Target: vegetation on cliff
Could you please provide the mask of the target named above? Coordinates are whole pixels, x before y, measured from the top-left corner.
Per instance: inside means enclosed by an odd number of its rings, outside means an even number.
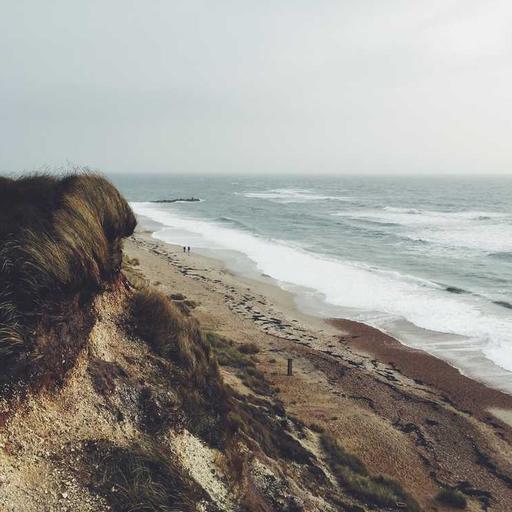
[[[35,175],[16,179],[0,178],[0,360],[4,369],[1,378],[8,371],[11,376],[19,372],[21,367],[27,364],[29,357],[38,358],[43,356],[38,346],[37,327],[44,317],[69,315],[68,303],[78,301],[80,307],[85,309],[93,295],[109,283],[120,269],[122,255],[121,239],[132,234],[136,224],[134,215],[126,201],[111,183],[99,175],[82,173],[58,177],[47,175]]]

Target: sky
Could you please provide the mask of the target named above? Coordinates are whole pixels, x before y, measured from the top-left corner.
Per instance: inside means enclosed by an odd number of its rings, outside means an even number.
[[[19,172],[50,166],[83,165],[108,172],[189,173],[423,174],[512,174],[512,2],[497,0],[182,0],[0,0],[0,172]]]

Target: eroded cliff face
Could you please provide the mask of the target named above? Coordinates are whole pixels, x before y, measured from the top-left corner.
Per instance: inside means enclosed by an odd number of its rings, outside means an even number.
[[[0,197],[35,200],[28,213],[17,205],[18,215],[6,208],[0,233],[0,282],[2,286],[0,310],[0,354],[3,384],[0,402],[0,511],[133,511],[204,510],[295,511],[364,510],[369,507],[391,510],[418,510],[414,501],[394,482],[369,475],[362,465],[338,446],[288,416],[273,390],[256,370],[250,355],[238,350],[229,341],[203,331],[190,313],[192,307],[152,290],[128,262],[121,271],[121,240],[133,232],[135,221],[127,203],[109,183],[99,176],[73,176],[58,180],[50,177],[0,181]],[[216,359],[222,357],[239,370],[230,387],[223,382]],[[351,491],[340,485],[341,478],[351,483]]]
[[[239,510],[245,506],[249,510],[330,510],[323,499],[312,495],[313,482],[326,479],[310,460],[316,457],[297,441],[292,442],[297,453],[282,458],[279,435],[275,440],[267,440],[266,450],[276,449],[275,456],[265,454],[256,441],[233,424],[230,430],[214,432],[226,418],[217,418],[209,411],[195,410],[193,416],[184,412],[191,409],[187,401],[197,401],[192,384],[183,394],[181,370],[171,361],[155,355],[146,343],[130,334],[130,289],[120,286],[97,297],[92,307],[96,319],[86,343],[61,386],[30,393],[22,399],[2,401],[2,411],[10,416],[0,429],[0,502],[6,510],[32,511],[51,510],[140,510],[165,510],[173,506],[178,510]],[[276,416],[273,401],[246,397],[229,397],[235,400],[242,400],[244,408],[253,412],[255,422],[268,421],[269,426],[259,434],[273,436],[273,423],[283,429],[283,442],[290,444],[298,433],[284,415]]]

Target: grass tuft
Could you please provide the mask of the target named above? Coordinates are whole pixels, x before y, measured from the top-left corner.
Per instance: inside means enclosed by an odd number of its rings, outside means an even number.
[[[467,505],[467,501],[464,495],[459,491],[455,489],[449,488],[442,488],[436,496],[436,500],[440,503],[444,505],[459,509],[465,509]]]
[[[259,353],[260,349],[257,344],[256,344],[252,342],[250,343],[244,343],[238,346],[238,349],[241,353],[250,355]]]
[[[354,455],[347,452],[338,441],[327,434],[322,434],[321,441],[328,463],[339,484],[355,497],[371,506],[397,508],[410,512],[419,512],[420,508],[416,501],[408,494],[404,490],[399,482],[383,475],[371,476],[361,460]]]
[[[203,334],[206,342],[211,346],[217,357],[218,363],[222,366],[229,366],[233,368],[243,369],[252,364],[248,357],[238,350],[236,345],[233,341],[211,332],[207,332]]]
[[[368,475],[367,469],[361,460],[356,456],[346,451],[339,442],[339,441],[327,434],[323,434],[320,439],[322,447],[326,453],[329,463],[336,466],[347,468],[354,473],[364,476]]]
[[[139,448],[123,448],[114,446],[106,442],[101,442],[88,447],[86,457],[91,469],[92,485],[107,501],[114,512],[158,512],[181,511],[186,512],[195,510],[195,504],[204,497],[194,484],[180,473],[179,469],[173,464],[168,455],[154,450],[148,450],[144,451]]]
[[[134,293],[132,304],[132,310],[136,323],[136,331],[139,336],[149,343],[153,350],[161,356],[174,361],[187,368],[193,369],[198,365],[190,343],[190,338],[193,333],[192,323],[186,319],[179,309],[163,294],[151,288],[144,288]]]
[[[271,396],[275,395],[275,391],[266,381],[263,373],[256,368],[255,364],[250,355],[257,353],[259,349],[257,345],[253,343],[247,343],[240,345],[235,344],[233,341],[211,332],[204,334],[205,339],[212,348],[217,357],[218,363],[222,366],[227,366],[233,368],[238,369],[237,375],[244,384],[256,393],[265,396]]]

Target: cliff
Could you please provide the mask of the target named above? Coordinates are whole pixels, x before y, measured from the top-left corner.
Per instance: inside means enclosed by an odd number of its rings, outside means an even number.
[[[0,436],[0,510],[19,511],[151,511],[188,510],[306,511],[420,510],[414,499],[394,480],[369,473],[360,460],[343,449],[339,442],[288,415],[275,390],[256,369],[254,359],[258,346],[240,345],[200,327],[193,314],[194,304],[181,298],[177,289],[170,297],[152,288],[134,262],[122,257],[122,239],[131,235],[137,222],[128,205],[115,188],[101,176],[81,174],[59,178],[44,176],[0,180],[0,357],[1,361]],[[219,369],[219,362],[236,370],[236,379],[227,385]]]

